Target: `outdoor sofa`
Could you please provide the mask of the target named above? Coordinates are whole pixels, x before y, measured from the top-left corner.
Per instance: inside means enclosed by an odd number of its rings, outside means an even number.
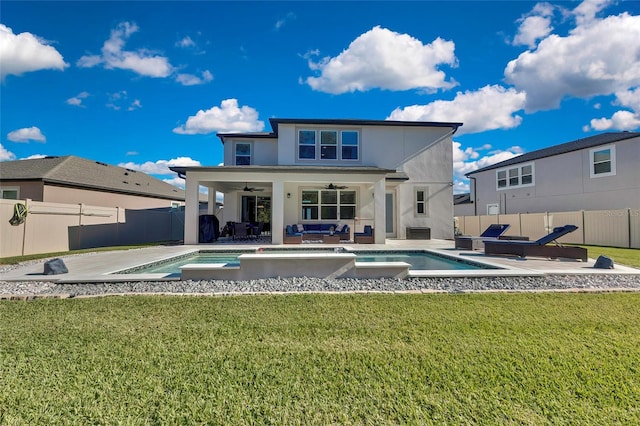
[[[365,232],[358,233],[354,233],[354,242],[360,244],[373,244],[374,242],[374,230],[371,225],[365,225],[363,231]]]
[[[567,225],[554,228],[552,232],[545,236],[535,241],[520,241],[506,240],[484,241],[484,251],[486,255],[515,255],[520,257],[535,256],[551,258],[562,258],[579,259],[586,262],[588,259],[587,250],[581,247],[567,246],[560,245],[556,240],[561,237],[578,229],[576,225]]]
[[[350,240],[351,233],[349,225],[345,224],[341,226],[331,223],[313,223],[311,224],[295,224],[286,226],[284,236],[284,243],[301,243],[303,239],[304,241],[317,240],[322,240],[324,235],[338,235],[340,240]]]

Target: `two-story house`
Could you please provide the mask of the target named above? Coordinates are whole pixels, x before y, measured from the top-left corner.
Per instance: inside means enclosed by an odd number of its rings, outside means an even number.
[[[171,167],[173,171],[186,178],[185,244],[198,243],[198,215],[197,202],[200,185],[207,187],[211,206],[218,191],[224,194],[224,207],[220,223],[231,221],[254,221],[269,218],[273,244],[283,243],[283,230],[287,224],[328,222],[348,225],[359,233],[366,224],[374,227],[375,243],[384,244],[386,237],[403,239],[414,229],[429,229],[431,238],[453,238],[452,179],[452,136],[463,123],[418,122],[342,119],[270,119],[272,132],[250,133],[218,133],[224,147],[224,165],[213,167]]]
[[[468,173],[471,183],[471,200],[473,204],[473,215],[552,212],[640,208],[640,132],[611,132],[597,135],[534,151]]]

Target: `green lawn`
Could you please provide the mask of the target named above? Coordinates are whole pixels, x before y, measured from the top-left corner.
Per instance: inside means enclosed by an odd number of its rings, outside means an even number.
[[[0,424],[376,424],[574,424],[579,425],[640,424],[640,293],[560,294],[406,295],[305,295],[214,297],[125,297],[0,302]]]
[[[598,256],[603,255],[607,256],[614,260],[614,263],[640,268],[640,249],[630,249],[610,247],[592,246],[588,246],[582,245],[587,249],[589,258],[597,259]]]

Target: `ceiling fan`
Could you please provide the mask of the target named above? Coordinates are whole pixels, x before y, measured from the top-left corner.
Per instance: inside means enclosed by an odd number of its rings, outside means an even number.
[[[246,181],[245,186],[243,189],[244,192],[260,192],[265,190],[263,188],[249,187],[248,188],[248,184]]]
[[[345,189],[348,187],[346,186],[336,185],[332,183],[331,183],[327,185],[326,184],[325,189],[332,190]]]

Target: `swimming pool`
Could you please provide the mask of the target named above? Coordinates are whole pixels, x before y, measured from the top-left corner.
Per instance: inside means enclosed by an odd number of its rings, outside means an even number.
[[[349,251],[357,255],[356,262],[405,262],[411,265],[410,270],[468,270],[501,269],[493,266],[442,255],[433,252],[423,251]],[[255,251],[244,251],[222,252],[201,251],[189,255],[178,257],[147,265],[118,272],[120,274],[162,273],[169,274],[180,274],[180,267],[187,264],[225,264],[225,267],[236,267],[240,265],[238,255],[250,253],[255,254]],[[311,250],[271,250],[265,249],[263,253],[299,253],[308,252]],[[313,250],[313,252],[333,252],[325,250]]]

